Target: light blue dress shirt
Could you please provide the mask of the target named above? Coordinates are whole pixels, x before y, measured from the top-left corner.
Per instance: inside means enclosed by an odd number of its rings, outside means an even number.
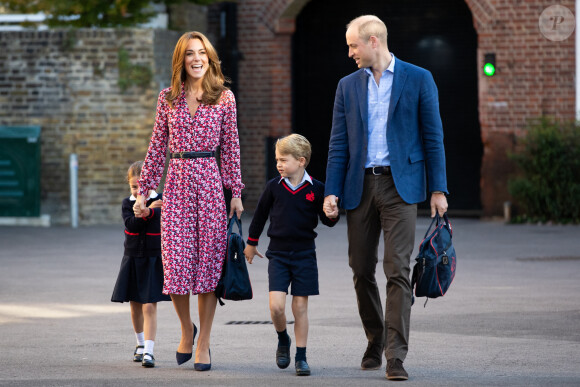
[[[392,59],[387,69],[382,74],[378,86],[370,68],[364,68],[369,75],[368,80],[368,139],[367,158],[365,164],[365,168],[376,166],[386,166],[390,165],[387,138],[387,122],[394,74],[395,58],[391,53]]]
[[[305,170],[301,181],[297,186],[293,186],[288,177],[284,178],[280,178],[279,184],[280,183],[284,180],[289,188],[295,191],[308,181],[312,186],[313,184],[312,180],[309,174]]]

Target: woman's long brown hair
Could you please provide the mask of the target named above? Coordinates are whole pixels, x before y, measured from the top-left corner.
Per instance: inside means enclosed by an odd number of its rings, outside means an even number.
[[[172,71],[171,92],[166,95],[166,99],[171,108],[174,108],[173,103],[181,95],[182,89],[182,84],[187,80],[187,74],[184,66],[185,52],[188,44],[191,39],[199,39],[205,48],[208,58],[208,63],[209,67],[204,76],[202,82],[203,95],[200,102],[204,104],[215,105],[219,102],[222,92],[227,89],[224,84],[227,80],[222,73],[219,58],[215,49],[206,36],[201,33],[196,31],[184,33],[178,41],[174,50],[172,64]]]

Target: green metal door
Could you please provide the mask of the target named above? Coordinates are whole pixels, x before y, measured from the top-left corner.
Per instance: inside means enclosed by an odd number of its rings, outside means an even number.
[[[37,126],[30,126],[14,127],[0,126],[0,216],[21,217],[35,217],[40,215],[40,134],[41,128]]]

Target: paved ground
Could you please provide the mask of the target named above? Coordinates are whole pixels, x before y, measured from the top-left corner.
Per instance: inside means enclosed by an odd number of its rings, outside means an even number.
[[[346,226],[343,219],[335,229],[319,227],[318,249],[321,295],[311,299],[308,359],[314,373],[309,377],[295,377],[292,364],[287,370],[279,370],[274,363],[276,338],[272,325],[257,322],[269,322],[266,261],[259,260],[249,267],[255,295],[252,301],[230,302],[217,310],[212,336],[212,372],[196,373],[191,362],[177,367],[174,354],[179,340],[178,320],[169,301],[159,305],[158,334],[155,350],[158,367],[146,370],[131,360],[134,343],[128,305],[109,303],[122,252],[122,226],[69,228],[0,227],[0,384],[13,386],[180,385],[288,386],[297,385],[335,386],[377,386],[396,383],[384,379],[384,371],[361,371],[358,364],[366,345],[357,311],[350,270],[347,264]],[[580,226],[513,225],[469,219],[457,219],[453,222],[458,262],[456,279],[446,296],[423,305],[422,299],[412,308],[410,352],[405,363],[411,377],[406,386],[506,386],[580,385]],[[418,221],[417,240],[424,234],[429,220],[422,218]],[[383,294],[386,281],[382,273],[379,277]]]

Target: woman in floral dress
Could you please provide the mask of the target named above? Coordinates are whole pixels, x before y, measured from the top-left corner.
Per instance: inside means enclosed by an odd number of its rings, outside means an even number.
[[[171,87],[161,91],[158,100],[155,125],[139,182],[140,190],[135,207],[136,211],[145,210],[145,199],[149,190],[157,188],[163,174],[167,149],[171,157],[165,182],[161,224],[162,236],[162,257],[164,269],[164,294],[170,294],[181,323],[182,336],[176,355],[178,365],[190,359],[197,328],[190,317],[189,294],[198,295],[198,307],[200,322],[200,333],[195,355],[195,369],[203,372],[211,368],[210,336],[217,300],[213,292],[220,277],[226,246],[227,218],[223,187],[232,190],[230,218],[235,212],[239,217],[243,210],[240,191],[245,187],[241,180],[239,142],[236,119],[236,107],[233,93],[225,87],[217,53],[207,38],[199,32],[190,32],[183,35],[177,43],[173,55]],[[220,149],[221,168],[219,168],[213,153],[219,145]]]

